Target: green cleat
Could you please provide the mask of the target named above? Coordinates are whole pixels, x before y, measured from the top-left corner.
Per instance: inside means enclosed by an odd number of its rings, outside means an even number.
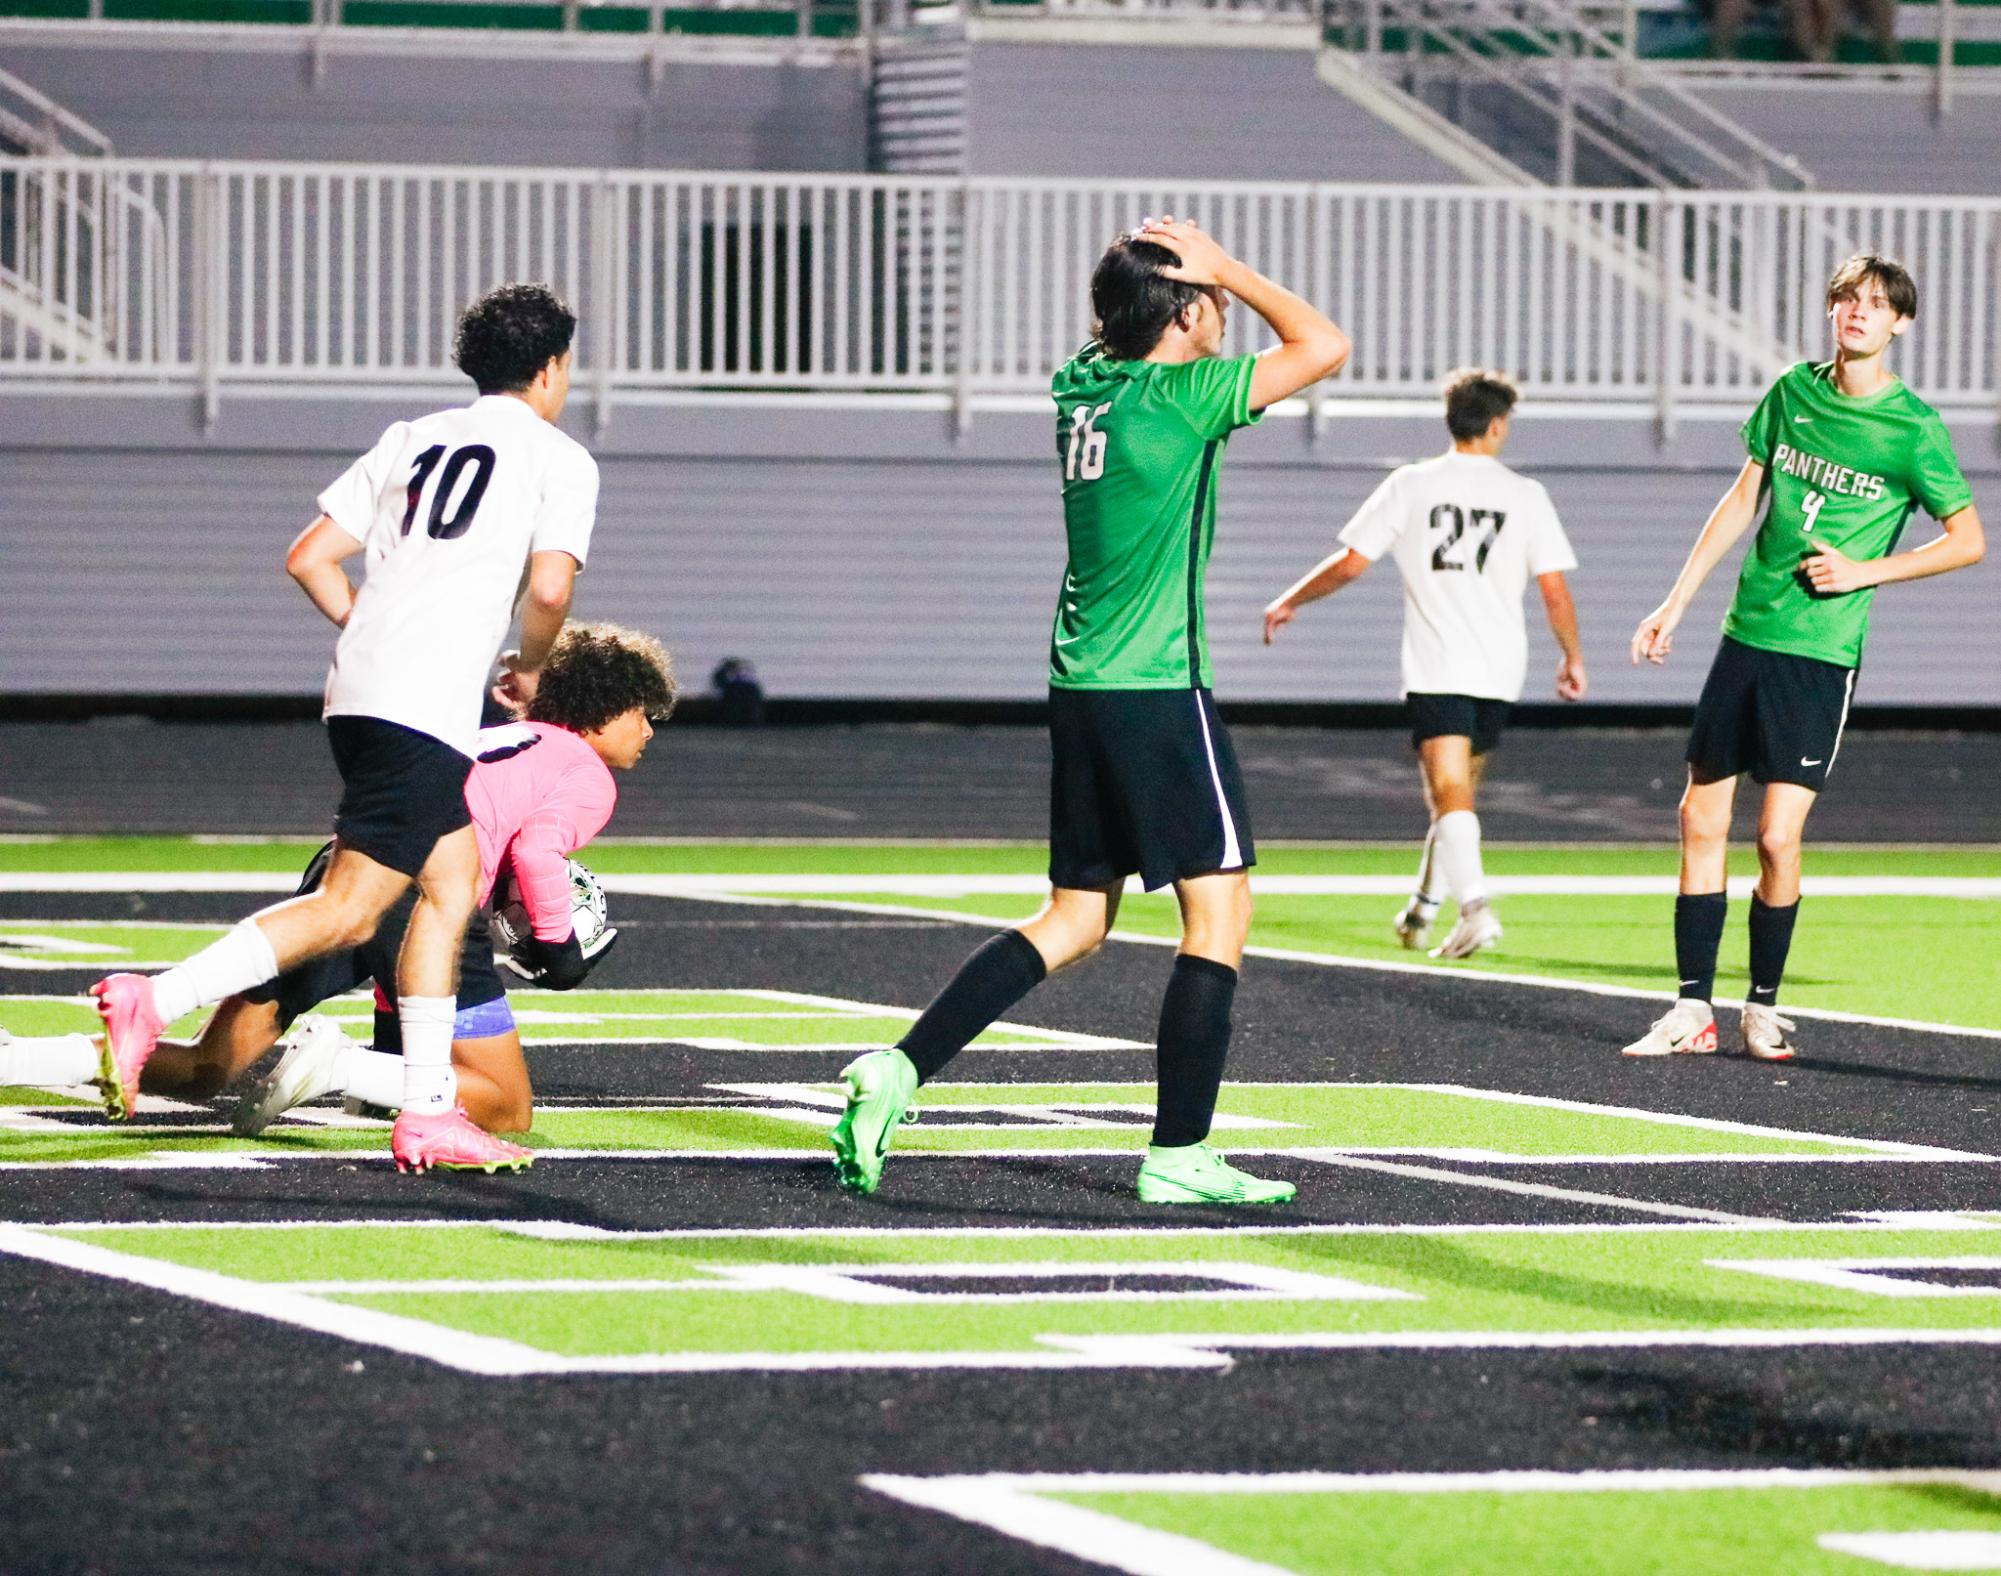
[[[847,1086],[847,1108],[830,1133],[837,1179],[846,1190],[862,1195],[873,1194],[880,1182],[884,1160],[896,1127],[916,1121],[918,1112],[910,1107],[919,1083],[917,1070],[903,1050],[893,1048],[862,1055],[843,1069],[841,1077]]]
[[[1168,1148],[1151,1146],[1139,1173],[1136,1190],[1141,1201],[1156,1204],[1214,1204],[1229,1205],[1285,1203],[1292,1200],[1297,1188],[1289,1182],[1256,1178],[1231,1166],[1218,1152],[1205,1143]]]

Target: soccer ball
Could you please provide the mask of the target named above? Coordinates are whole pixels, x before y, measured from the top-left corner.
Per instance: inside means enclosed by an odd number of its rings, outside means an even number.
[[[572,859],[567,862],[571,891],[572,925],[579,944],[587,953],[607,929],[608,915],[606,895],[596,876],[579,861]]]
[[[572,926],[579,945],[587,954],[607,928],[607,903],[603,888],[593,873],[578,860],[568,860]],[[510,867],[495,894],[492,918],[492,935],[502,951],[513,955],[532,934],[532,923]]]

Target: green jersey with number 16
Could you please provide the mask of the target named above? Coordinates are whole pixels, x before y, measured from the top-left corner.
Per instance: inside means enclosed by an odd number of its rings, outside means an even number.
[[[1203,607],[1203,577],[1214,536],[1218,469],[1229,434],[1260,419],[1248,406],[1254,356],[1171,364],[1113,359],[1094,343],[1075,355],[1051,380],[1057,411],[1057,453],[1062,472],[1068,561],[1052,635],[1049,683],[1068,690],[1204,688],[1212,683]]]
[[[1872,560],[1888,555],[1918,505],[1941,521],[1973,501],[1941,417],[1897,379],[1868,397],[1845,396],[1833,382],[1833,363],[1799,363],[1776,380],[1740,433],[1749,456],[1765,468],[1762,517],[1723,625],[1723,634],[1747,646],[1799,655],[1851,668],[1859,666],[1874,588],[1841,594],[1816,593],[1801,568],[1802,558],[1824,544],[1855,560]]]

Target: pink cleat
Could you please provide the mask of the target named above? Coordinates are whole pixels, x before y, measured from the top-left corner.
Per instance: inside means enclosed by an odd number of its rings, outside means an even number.
[[[399,1172],[422,1172],[428,1169],[479,1170],[490,1174],[502,1169],[519,1172],[533,1164],[533,1152],[493,1136],[472,1122],[462,1104],[443,1114],[425,1115],[407,1111],[398,1114],[392,1130],[392,1153]]]
[[[136,1107],[140,1075],[166,1025],[154,1007],[150,979],[135,974],[119,972],[91,986],[89,994],[96,997],[104,1027],[99,1083],[108,1116],[115,1120],[130,1120]]]

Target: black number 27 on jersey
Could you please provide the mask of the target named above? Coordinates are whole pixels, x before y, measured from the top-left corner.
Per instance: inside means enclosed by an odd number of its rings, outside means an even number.
[[[1442,503],[1432,509],[1429,519],[1431,530],[1447,533],[1433,548],[1431,561],[1434,571],[1459,572],[1467,567],[1466,559],[1449,557],[1450,552],[1469,534],[1469,511],[1471,534],[1479,540],[1473,551],[1473,567],[1476,573],[1483,572],[1490,552],[1506,522],[1505,512],[1477,508],[1467,511],[1454,504]]]
[[[456,540],[470,529],[490,481],[497,458],[492,447],[476,443],[454,450],[439,473],[428,516],[427,535],[436,540]],[[447,452],[443,445],[433,445],[418,455],[407,489],[407,508],[402,524],[402,535],[409,536],[427,484]],[[445,514],[466,470],[473,469],[450,517]]]

